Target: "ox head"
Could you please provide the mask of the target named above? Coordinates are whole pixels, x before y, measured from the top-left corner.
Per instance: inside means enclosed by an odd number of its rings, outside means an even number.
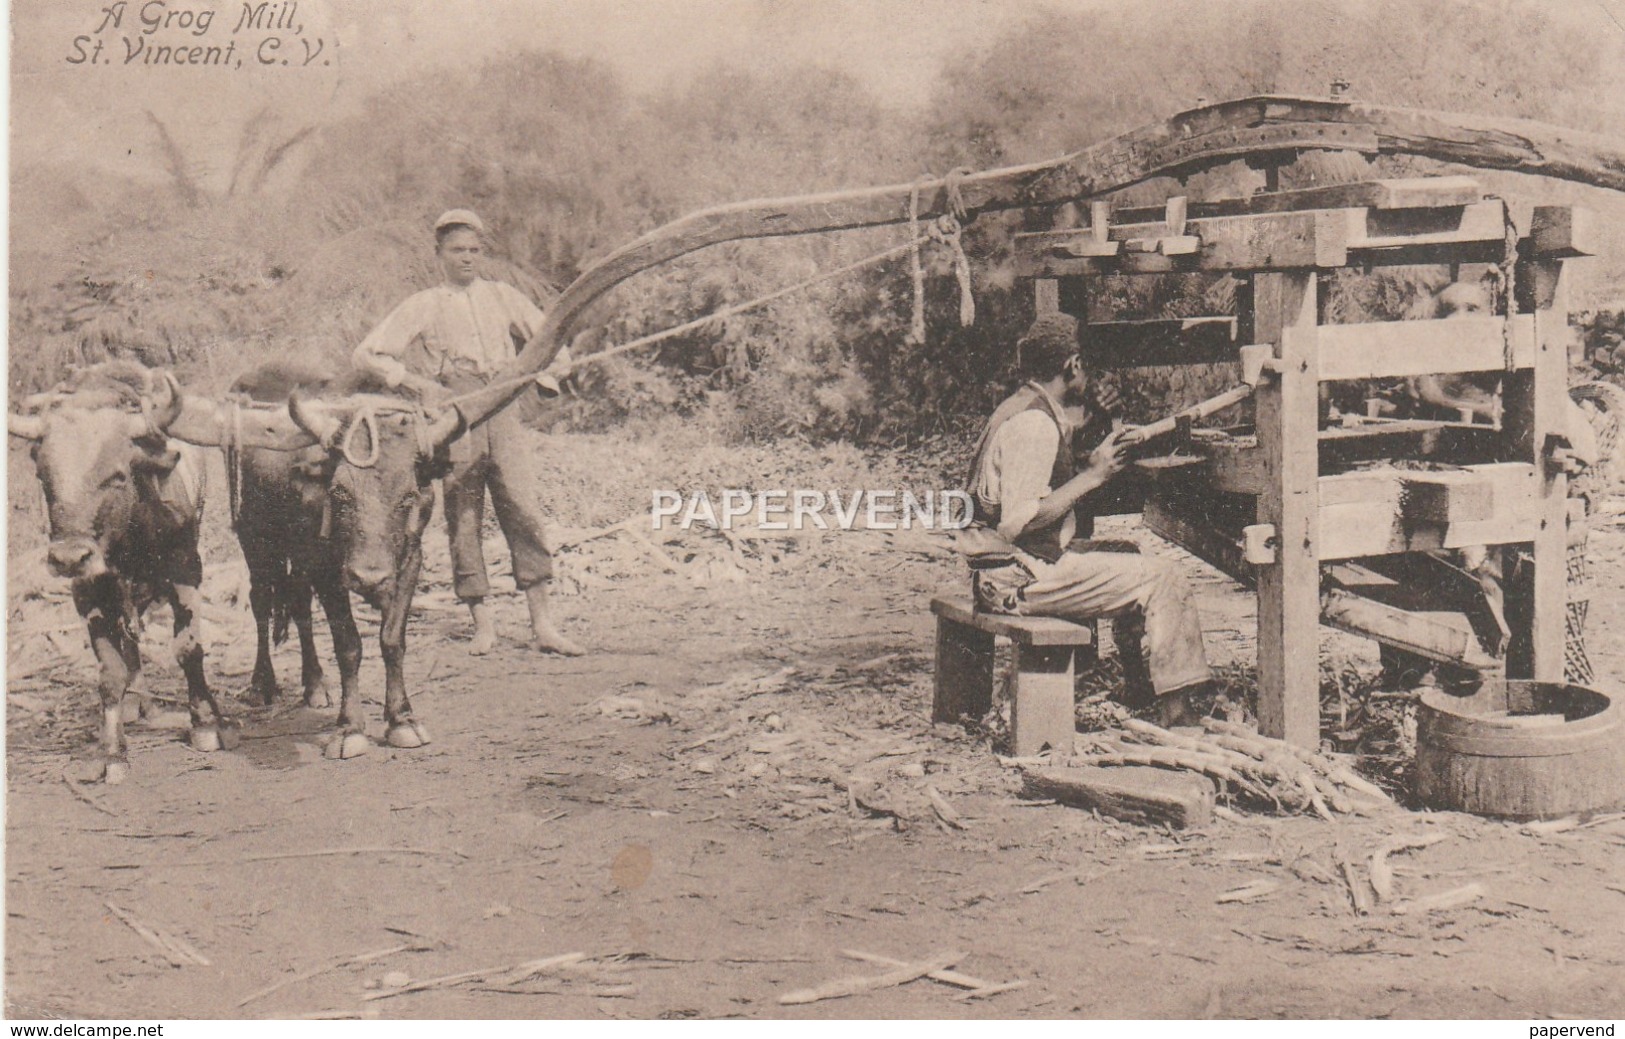
[[[296,424],[326,449],[328,462],[323,471],[329,503],[329,536],[342,552],[345,585],[376,606],[386,597],[411,554],[418,549],[433,508],[432,481],[442,472],[446,447],[467,428],[455,408],[438,415],[426,413],[395,399],[361,394],[333,401],[306,399],[296,392],[289,397],[289,412]]]
[[[142,493],[150,493],[153,477],[173,470],[179,456],[167,443],[164,433],[180,413],[183,397],[172,375],[127,365],[112,364],[84,370],[54,391],[26,399],[20,412],[8,414],[8,433],[29,441],[47,504],[50,528],[48,564],[57,575],[87,581],[109,572],[108,553],[129,529]]]

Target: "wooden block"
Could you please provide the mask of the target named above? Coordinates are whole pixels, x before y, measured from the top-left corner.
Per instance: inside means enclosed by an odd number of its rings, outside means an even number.
[[[1480,518],[1474,518],[1482,503],[1482,491],[1468,491],[1458,511],[1446,503],[1442,511],[1452,522],[1423,522],[1408,512],[1402,477],[1413,478],[1420,474],[1390,470],[1351,473],[1320,477],[1321,560],[1325,561],[1479,545],[1496,545],[1530,541],[1540,528],[1542,503],[1532,466],[1520,462],[1465,466],[1466,475],[1489,489],[1490,510]]]
[[[1341,590],[1331,589],[1322,594],[1321,619],[1324,623],[1434,661],[1481,669],[1493,668],[1497,662],[1483,651],[1462,614],[1406,611]]]
[[[1193,507],[1181,497],[1152,495],[1145,503],[1143,522],[1149,530],[1207,563],[1247,587],[1254,584],[1253,568],[1243,559],[1237,533],[1222,528],[1199,509]]]
[[[991,709],[994,674],[994,635],[939,615],[937,627],[935,687],[932,718],[933,722],[957,723],[965,716],[979,721]]]
[[[1316,211],[1224,217],[1187,221],[1187,234],[1200,240],[1200,250],[1187,256],[1154,252],[1156,240],[1169,237],[1164,221],[1111,226],[1110,239],[1115,242],[1139,241],[1146,251],[1126,252],[1114,257],[1091,256],[1087,251],[1100,246],[1087,228],[1019,234],[1015,243],[1017,271],[1023,276],[1048,277],[1111,273],[1162,273],[1179,270],[1268,270],[1342,266],[1347,258],[1346,239],[1352,222],[1343,210]]]
[[[1070,757],[1075,731],[1074,687],[1074,655],[1071,647],[1017,646],[1016,651],[1016,672],[1014,677],[1011,722],[1012,751],[1016,757],[1026,757],[1041,753],[1047,747],[1060,757]]]
[[[1215,793],[1212,781],[1195,773],[1140,766],[1108,767],[1089,766],[1068,768],[1033,768],[1022,771],[1028,792],[1077,807],[1097,810],[1102,814],[1131,823],[1189,829],[1208,825],[1212,822]]]
[[[1547,258],[1577,257],[1595,255],[1601,247],[1600,237],[1593,211],[1584,207],[1562,205],[1534,206],[1528,240],[1528,255]]]
[[[1266,476],[1263,457],[1256,442],[1242,443],[1231,441],[1220,441],[1196,446],[1206,463],[1205,475],[1209,489],[1229,493],[1254,495],[1261,493]]]
[[[1094,632],[1091,626],[1050,617],[1023,617],[975,611],[968,598],[963,600],[939,596],[932,601],[931,609],[938,617],[988,634],[1007,637],[1018,645],[1079,647],[1094,644]]]
[[[1319,436],[1321,462],[1328,467],[1372,460],[1400,458],[1431,459],[1458,464],[1490,462],[1504,453],[1503,434],[1491,426],[1425,420],[1401,420],[1351,427],[1337,427],[1321,430]]]
[[[1505,370],[1505,319],[1488,316],[1427,320],[1347,324],[1293,330],[1292,335],[1314,337],[1319,353],[1322,382],[1465,372]],[[1534,321],[1531,315],[1517,315],[1510,320],[1515,364],[1518,368],[1530,368],[1535,358]]]
[[[1506,204],[1497,198],[1459,207],[1415,208],[1392,210],[1366,209],[1349,211],[1356,222],[1351,231],[1348,246],[1351,251],[1368,252],[1407,247],[1488,243],[1504,248],[1506,240]]]
[[[1464,175],[1376,180],[1323,186],[1288,191],[1262,192],[1243,198],[1188,202],[1187,219],[1319,209],[1359,208],[1396,209],[1463,206],[1482,201],[1483,189],[1476,180]],[[1117,215],[1122,223],[1148,222],[1157,219],[1160,210],[1149,206],[1120,209]]]
[[[1401,472],[1398,478],[1401,485],[1401,510],[1403,518],[1409,523],[1425,522],[1443,524],[1488,520],[1494,516],[1494,486],[1478,475],[1466,472]]]

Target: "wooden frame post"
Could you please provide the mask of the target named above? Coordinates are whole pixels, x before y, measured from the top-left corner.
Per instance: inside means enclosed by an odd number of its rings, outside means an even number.
[[[1313,750],[1319,744],[1318,650],[1319,641],[1318,484],[1318,354],[1314,329],[1318,321],[1317,277],[1312,271],[1254,275],[1251,325],[1255,342],[1271,344],[1280,362],[1278,376],[1261,381],[1255,395],[1256,432],[1266,474],[1257,508],[1257,522],[1274,526],[1276,534],[1276,562],[1258,567],[1258,619],[1259,723],[1261,732]]]
[[[1519,461],[1531,461],[1536,469],[1539,522],[1533,542],[1534,573],[1528,606],[1531,626],[1527,677],[1544,682],[1563,682],[1566,597],[1567,479],[1562,470],[1552,465],[1547,453],[1547,436],[1566,431],[1569,401],[1567,393],[1568,302],[1563,259],[1542,259],[1518,264],[1517,276],[1524,300],[1535,312],[1535,352],[1533,368],[1508,374],[1503,392],[1505,411],[1504,426],[1509,438],[1509,453]]]

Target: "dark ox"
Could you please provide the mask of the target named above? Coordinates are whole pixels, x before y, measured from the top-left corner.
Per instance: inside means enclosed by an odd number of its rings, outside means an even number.
[[[323,464],[309,471],[320,473],[325,494],[323,528],[346,589],[355,592],[381,613],[380,644],[386,671],[386,741],[393,747],[412,748],[429,743],[427,729],[414,718],[404,679],[405,638],[408,616],[422,561],[421,539],[433,510],[432,482],[446,467],[446,446],[466,428],[454,408],[437,416],[400,397],[382,393],[354,393],[330,399],[313,399],[296,390],[288,397],[288,412],[300,429],[316,439],[325,455]],[[351,757],[367,748],[364,716],[353,675],[341,672],[340,738],[329,747],[330,756]]]
[[[87,624],[92,647],[100,665],[99,688],[103,710],[101,749],[106,782],[121,782],[128,770],[121,701],[140,675],[138,620],[153,603],[167,600],[173,611],[175,655],[187,681],[192,747],[210,752],[234,741],[234,733],[207,684],[195,621],[202,570],[198,541],[203,495],[201,456],[193,448],[170,441],[165,434],[181,409],[181,394],[172,376],[126,362],[111,362],[78,371],[54,391],[28,399],[22,412],[8,415],[9,433],[33,442],[32,453],[47,503],[50,531],[48,562],[53,573],[71,579],[75,606]]]
[[[343,689],[355,686],[362,656],[361,641],[342,579],[342,558],[322,529],[331,466],[326,451],[318,446],[299,451],[237,446],[228,437],[225,452],[234,526],[250,574],[250,603],[256,621],[257,652],[249,695],[269,705],[281,694],[271,659],[271,645],[284,641],[290,620],[300,637],[303,702],[312,708],[332,706],[312,632],[311,595],[320,598],[331,629]],[[330,381],[325,372],[272,362],[242,376],[231,386],[232,397],[258,409],[283,408],[293,391],[322,391]]]

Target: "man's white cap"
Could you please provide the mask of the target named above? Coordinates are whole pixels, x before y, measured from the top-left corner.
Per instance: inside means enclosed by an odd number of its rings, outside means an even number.
[[[433,227],[436,233],[448,226],[467,226],[483,234],[486,230],[485,225],[475,213],[466,209],[453,209],[442,213],[435,221]]]

